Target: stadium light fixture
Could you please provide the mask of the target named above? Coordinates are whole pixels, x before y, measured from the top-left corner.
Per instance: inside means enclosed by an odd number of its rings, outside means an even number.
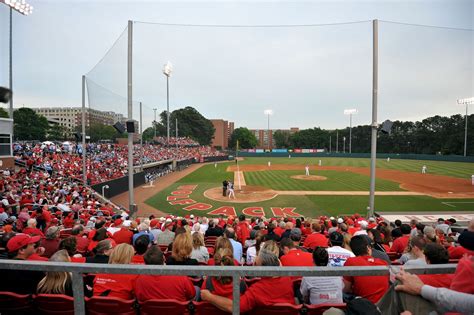
[[[457,102],[458,104],[467,106],[466,107],[465,120],[465,130],[464,149],[464,157],[468,156],[467,155],[467,139],[468,121],[468,105],[470,105],[474,104],[474,97],[470,97],[472,98],[458,99]]]
[[[167,144],[169,147],[170,129],[170,121],[169,102],[169,79],[171,76],[172,71],[173,73],[173,66],[169,60],[164,66],[163,69],[163,73],[166,77],[167,81]]]
[[[13,42],[13,33],[12,28],[13,26],[12,21],[13,15],[13,11],[16,11],[23,15],[28,15],[32,14],[33,10],[33,6],[32,6],[24,0],[0,0],[0,3],[4,3],[5,5],[9,6],[10,10],[9,27],[9,89],[13,94],[13,72],[12,65],[13,51],[12,49],[13,45],[12,40]],[[9,117],[13,119],[13,95],[11,95],[9,105]]]
[[[270,146],[270,116],[273,115],[273,110],[269,109],[265,109],[267,110],[264,110],[264,114],[267,115],[267,139],[268,147],[269,151],[271,149]]]
[[[354,115],[358,113],[358,110],[356,109],[345,109],[344,111],[344,115],[349,115],[350,119],[350,127],[349,144],[349,154],[353,153],[352,152],[352,115]]]

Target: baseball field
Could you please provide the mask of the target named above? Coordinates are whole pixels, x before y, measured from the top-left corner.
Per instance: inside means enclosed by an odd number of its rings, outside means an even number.
[[[144,204],[140,211],[141,215],[149,215],[155,211],[178,215],[195,214],[211,216],[220,214],[235,215],[242,213],[252,216],[306,216],[348,214],[356,212],[365,213],[368,205],[368,196],[370,180],[370,159],[352,158],[296,158],[246,158],[238,161],[238,165],[235,161],[195,166],[184,177],[178,173],[168,179],[165,177],[158,180],[155,187],[138,187],[136,191],[137,199]],[[474,211],[474,187],[471,183],[471,176],[474,172],[474,164],[470,163],[390,159],[392,160],[377,160],[375,210],[384,212],[397,211],[413,212],[426,211]],[[235,188],[235,200],[222,195],[222,183],[225,179],[233,181]],[[426,165],[427,173],[421,174],[422,165]],[[309,166],[309,176],[305,175],[305,165]]]

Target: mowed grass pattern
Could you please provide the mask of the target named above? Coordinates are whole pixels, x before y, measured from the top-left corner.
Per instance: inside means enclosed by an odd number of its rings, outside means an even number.
[[[290,178],[294,175],[304,175],[301,171],[271,171],[244,172],[244,174],[247,185],[264,186],[275,190],[296,191],[365,191],[369,190],[370,178],[366,176],[350,172],[324,171],[311,172],[312,175],[317,175],[327,177],[327,180],[319,181],[310,181]],[[402,190],[398,183],[377,178],[376,185],[376,191],[398,191]]]
[[[377,168],[390,169],[411,172],[420,172],[423,165],[427,165],[427,172],[432,174],[443,175],[454,177],[470,179],[474,172],[474,163],[437,161],[405,160],[391,158],[390,163],[385,159],[377,159]],[[261,164],[266,165],[269,160],[273,164],[288,164],[301,165],[303,173],[305,164],[316,165],[321,160],[323,166],[337,166],[370,167],[370,159],[364,158],[340,158],[310,157],[306,158],[302,157],[282,158],[254,157],[246,158],[239,164]]]

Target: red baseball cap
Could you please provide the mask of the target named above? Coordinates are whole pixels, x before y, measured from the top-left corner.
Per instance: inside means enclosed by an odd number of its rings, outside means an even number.
[[[159,220],[157,219],[152,219],[150,222],[150,227],[154,227],[158,225],[157,224],[159,223]]]
[[[41,238],[41,236],[35,236],[31,237],[30,235],[24,234],[17,234],[17,235],[10,239],[7,244],[7,248],[9,252],[14,252],[25,246],[29,244],[38,242]]]

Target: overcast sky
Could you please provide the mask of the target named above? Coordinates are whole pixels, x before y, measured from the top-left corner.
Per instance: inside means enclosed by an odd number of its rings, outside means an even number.
[[[208,118],[222,118],[250,128],[267,128],[267,120],[263,113],[264,109],[273,109],[274,113],[270,120],[270,128],[311,127],[342,128],[348,125],[348,118],[343,115],[344,108],[357,108],[359,113],[354,119],[354,125],[370,123],[371,114],[372,54],[372,19],[444,27],[436,28],[379,22],[379,120],[392,119],[414,120],[437,114],[448,115],[464,112],[463,106],[456,105],[456,99],[474,96],[474,38],[473,33],[474,1],[447,0],[443,1],[296,1],[288,2],[266,1],[239,2],[121,1],[28,0],[34,7],[33,16],[14,15],[14,81],[15,107],[81,106],[81,76],[87,73],[90,107],[126,113],[126,28],[128,20],[138,21],[134,24],[134,100],[144,102],[144,127],[151,123],[154,107],[160,112],[166,108],[166,81],[160,69],[169,59],[175,67],[170,82],[170,109],[192,105]],[[0,3],[0,85],[8,87],[8,8]],[[294,27],[219,27],[167,26],[152,23],[211,25],[317,25]],[[321,25],[347,22],[361,22],[341,25]]]

